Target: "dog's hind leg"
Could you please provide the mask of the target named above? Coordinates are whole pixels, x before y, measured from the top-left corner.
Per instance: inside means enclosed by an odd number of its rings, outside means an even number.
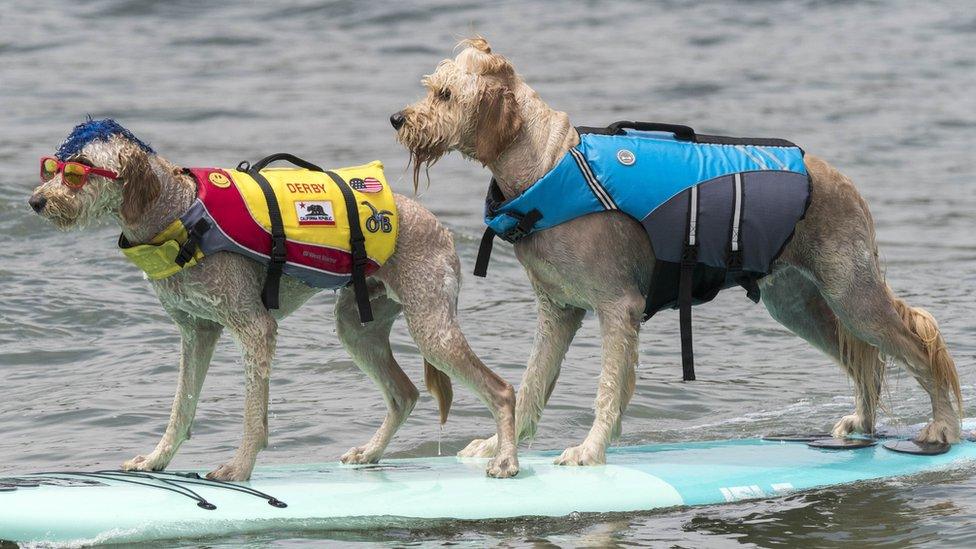
[[[341,290],[335,306],[337,333],[344,347],[358,367],[380,388],[387,406],[387,414],[381,426],[366,444],[352,448],[340,458],[343,463],[374,463],[378,461],[395,433],[412,411],[418,398],[418,390],[397,363],[393,355],[389,339],[391,328],[403,307],[384,294],[382,284],[370,278],[371,305],[374,321],[361,325],[353,291],[350,287]]]
[[[595,417],[591,428],[582,444],[568,448],[554,462],[560,465],[595,465],[605,463],[606,448],[613,437],[619,435],[621,418],[633,393],[638,359],[638,334],[646,300],[634,289],[613,302],[601,303],[596,311],[599,318],[602,338],[602,366],[595,405]]]
[[[537,293],[538,309],[538,320],[534,344],[516,398],[515,418],[517,437],[520,442],[534,436],[545,406],[556,384],[562,362],[574,336],[581,324],[586,310],[571,306],[562,306],[555,303],[542,293]],[[497,435],[486,439],[475,439],[457,455],[464,457],[493,457],[497,449]]]
[[[881,355],[902,363],[930,396],[933,419],[919,435],[919,440],[929,442],[954,442],[960,439],[961,396],[958,375],[935,320],[927,311],[909,306],[895,296],[885,282],[878,255],[872,218],[866,204],[850,180],[822,161],[808,155],[806,162],[812,178],[810,205],[805,218],[798,224],[793,238],[780,259],[799,268],[812,279],[838,319],[852,336],[877,348]]]
[[[401,303],[410,333],[426,361],[438,370],[467,387],[489,408],[496,422],[499,444],[498,455],[488,463],[487,474],[494,477],[509,477],[518,474],[518,463],[514,421],[515,393],[511,385],[484,365],[470,347],[460,327],[457,316],[457,305],[460,288],[460,266],[450,234],[431,213],[410,199],[397,195],[397,207],[401,215],[396,254],[374,275],[385,283],[389,296]]]
[[[511,385],[484,365],[470,347],[458,323],[456,311],[459,288],[459,266],[456,258],[443,258],[439,261],[427,264],[425,273],[417,269],[405,269],[400,266],[393,290],[403,305],[408,328],[421,353],[430,364],[473,391],[490,410],[496,422],[500,442],[497,455],[488,464],[487,475],[500,478],[515,476],[518,471],[518,463],[514,424],[515,393]]]
[[[258,453],[267,446],[269,385],[272,364],[276,343],[277,322],[256,298],[250,305],[238,309],[226,320],[225,325],[233,334],[242,349],[245,374],[244,415],[244,431],[242,439],[233,459],[207,474],[207,478],[228,481],[241,481],[249,479]]]
[[[833,428],[833,436],[842,437],[854,432],[869,434],[874,432],[876,413],[879,404],[884,372],[884,363],[880,360],[878,349],[852,335],[838,319],[820,293],[816,285],[797,269],[786,266],[760,281],[762,300],[771,316],[785,327],[830,357],[842,367],[852,380],[854,386],[855,412],[840,419]]]
[[[953,361],[949,355],[935,319],[925,310],[911,307],[893,295],[890,289],[880,280],[866,280],[862,278],[850,285],[851,291],[832,295],[828,301],[840,320],[854,337],[878,348],[882,356],[890,357],[903,364],[929,395],[932,407],[933,419],[918,435],[918,440],[925,442],[955,442],[959,440],[961,428],[959,419],[961,398],[959,382]]]
[[[157,471],[166,468],[183,442],[190,438],[191,425],[196,411],[203,383],[218,339],[223,328],[219,325],[208,320],[196,318],[178,311],[172,311],[171,315],[181,330],[181,354],[178,385],[174,399],[168,424],[164,434],[155,448],[150,454],[137,456],[121,465],[123,470]]]

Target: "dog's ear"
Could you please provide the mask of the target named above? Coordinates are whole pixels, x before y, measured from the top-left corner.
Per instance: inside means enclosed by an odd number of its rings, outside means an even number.
[[[159,196],[161,185],[151,166],[148,154],[139,147],[134,145],[125,147],[119,154],[119,161],[120,169],[119,178],[123,186],[120,214],[126,224],[133,225],[144,215],[148,208]]]
[[[473,74],[497,76],[504,79],[515,75],[514,68],[504,56],[492,53],[492,49],[487,40],[480,36],[463,40],[457,46],[464,48],[456,58],[455,62],[467,71]]]
[[[487,164],[497,159],[512,143],[516,138],[521,130],[522,120],[514,93],[509,87],[502,85],[491,85],[482,93],[478,106],[477,121],[475,131],[475,157],[483,164]]]

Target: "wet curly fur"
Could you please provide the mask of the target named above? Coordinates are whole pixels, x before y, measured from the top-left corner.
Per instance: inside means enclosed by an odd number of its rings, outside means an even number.
[[[856,400],[855,413],[837,421],[834,436],[844,436],[854,431],[873,432],[883,377],[883,356],[903,364],[931,397],[933,420],[919,435],[920,441],[949,442],[959,441],[961,400],[957,372],[933,317],[895,297],[883,278],[870,211],[850,180],[825,162],[808,153],[805,162],[812,179],[810,208],[768,277],[759,281],[764,304],[774,318],[838,362],[853,380]],[[606,446],[619,432],[622,415],[633,392],[640,320],[654,255],[642,225],[619,211],[582,216],[520,240],[515,246],[516,255],[525,268],[538,300],[539,320],[534,346],[517,397],[516,426],[519,441],[532,436],[557,378],[560,366],[585,310],[594,310],[599,318],[603,342],[603,357],[593,425],[582,444],[567,449],[556,461],[569,466],[604,463]],[[441,61],[434,72],[422,79],[427,95],[398,113],[397,138],[413,155],[415,161],[431,162],[452,150],[489,168],[506,198],[517,196],[548,172],[579,141],[567,114],[551,108],[523,81],[506,58],[492,51],[486,39],[478,37],[461,42],[457,57]],[[462,455],[492,455],[498,446],[496,438],[473,441]]]
[[[447,417],[452,398],[451,377],[471,389],[491,409],[503,449],[488,465],[489,476],[509,477],[519,472],[514,433],[514,392],[511,386],[486,367],[471,350],[457,322],[457,301],[460,283],[459,264],[450,234],[427,209],[405,196],[394,195],[401,222],[394,255],[368,281],[375,321],[361,326],[351,288],[341,289],[335,307],[337,334],[354,361],[380,387],[388,408],[385,420],[370,440],[349,450],[341,459],[348,464],[378,462],[391,438],[410,413],[418,398],[418,391],[394,359],[389,340],[391,326],[401,312],[424,360],[426,383],[439,402],[442,423]],[[267,445],[268,384],[274,355],[278,320],[290,314],[319,290],[285,275],[281,282],[280,309],[268,312],[260,302],[266,267],[241,255],[223,252],[205,257],[197,266],[151,283],[161,303],[181,331],[182,349],[177,390],[166,431],[153,451],[124,462],[126,470],[160,470],[166,467],[189,434],[203,382],[220,333],[227,329],[239,343],[244,357],[245,389],[244,433],[235,457],[207,475],[218,480],[246,480],[251,474],[258,452]],[[145,243],[185,212],[196,198],[196,181],[112,120],[90,120],[76,127],[58,150],[58,156],[118,172],[118,181],[92,175],[87,185],[78,190],[66,187],[58,176],[36,188],[30,201],[37,212],[61,229],[79,228],[103,219],[115,219],[130,243]]]

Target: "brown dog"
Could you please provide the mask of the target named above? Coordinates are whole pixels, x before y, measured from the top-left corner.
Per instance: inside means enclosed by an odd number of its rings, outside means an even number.
[[[853,432],[873,433],[883,374],[882,357],[889,357],[904,365],[931,397],[933,419],[917,437],[924,442],[953,442],[959,440],[961,397],[956,370],[932,315],[897,298],[885,282],[878,256],[872,217],[852,182],[824,161],[808,154],[804,161],[812,180],[810,205],[793,238],[759,285],[764,305],[775,319],[838,362],[854,381],[856,411],[838,420],[833,432],[838,438]],[[655,257],[644,228],[633,218],[616,210],[582,216],[523,238],[515,244],[515,254],[526,269],[538,299],[539,319],[535,342],[517,397],[516,422],[518,440],[532,436],[557,377],[562,360],[586,310],[596,311],[603,338],[603,358],[593,426],[582,444],[566,449],[556,463],[582,465],[604,463],[607,444],[619,434],[622,415],[634,391],[638,333]],[[566,113],[552,109],[519,76],[507,59],[494,53],[483,38],[464,41],[459,56],[441,62],[434,73],[423,78],[428,96],[390,117],[399,139],[412,153],[416,177],[420,169],[452,150],[488,166],[506,200],[519,195],[552,169],[580,140]],[[471,442],[462,455],[492,455],[498,446],[495,438]]]
[[[451,235],[428,210],[404,196],[394,195],[400,221],[394,254],[367,280],[374,321],[361,326],[352,290],[343,287],[335,304],[337,335],[355,362],[381,389],[389,411],[383,423],[366,445],[352,447],[341,459],[346,463],[374,463],[380,459],[389,441],[413,409],[419,393],[393,357],[389,339],[392,324],[401,311],[425,361],[426,384],[438,398],[443,422],[451,403],[450,375],[471,389],[489,407],[497,423],[502,449],[486,470],[491,477],[511,477],[518,472],[514,426],[514,389],[476,358],[457,322],[457,301],[460,282],[459,265]],[[290,314],[320,290],[287,275],[281,279],[280,308],[270,311],[262,304],[261,291],[267,273],[264,265],[242,254],[220,252],[204,257],[199,264],[166,278],[150,281],[161,302],[181,331],[182,341],[179,382],[166,432],[152,452],[125,462],[124,470],[162,470],[188,437],[203,383],[218,339],[224,327],[230,331],[243,349],[245,372],[244,437],[234,458],[207,475],[210,479],[245,480],[250,477],[258,452],[267,445],[269,384],[278,320]],[[186,212],[197,197],[197,180],[160,156],[112,120],[86,122],[77,126],[58,152],[58,160],[79,162],[95,169],[81,187],[67,185],[59,172],[36,188],[29,202],[35,211],[62,229],[83,227],[99,219],[116,219],[130,244],[146,243]]]

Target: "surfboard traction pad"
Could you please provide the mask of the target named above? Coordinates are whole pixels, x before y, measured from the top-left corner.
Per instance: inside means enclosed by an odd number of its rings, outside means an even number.
[[[896,438],[897,434],[880,431],[871,436],[865,435],[856,435],[845,438],[833,438],[831,434],[825,432],[807,433],[775,433],[762,436],[762,440],[774,442],[803,442],[812,448],[831,450],[848,450],[871,447],[877,444],[879,440]],[[920,442],[910,439],[887,440],[883,445],[886,450],[906,454],[929,456],[944,454],[949,451],[951,445],[944,443],[928,443]],[[972,441],[974,437],[970,434],[965,439]]]
[[[875,446],[878,441],[872,438],[845,438],[841,439],[835,438],[825,438],[807,442],[807,445],[812,448],[831,450],[848,450],[864,448]]]
[[[888,450],[900,453],[919,455],[938,455],[946,453],[950,450],[950,445],[945,443],[925,443],[912,440],[892,440],[884,443],[883,447]]]

